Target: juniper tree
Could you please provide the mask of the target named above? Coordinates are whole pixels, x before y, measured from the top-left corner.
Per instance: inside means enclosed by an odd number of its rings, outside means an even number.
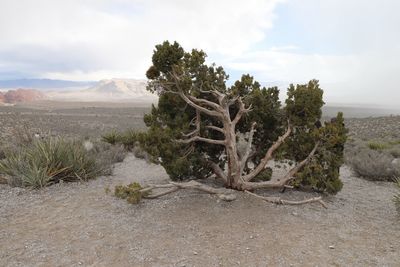
[[[341,112],[329,122],[321,123],[323,100],[323,92],[317,80],[311,80],[306,84],[290,85],[285,103],[279,101],[279,89],[276,87],[264,88],[248,74],[244,75],[231,86],[227,86],[228,76],[222,67],[212,64],[207,66],[205,52],[194,49],[187,53],[176,41],[172,44],[167,41],[156,46],[152,58],[152,65],[145,74],[149,80],[147,89],[159,95],[159,102],[144,119],[149,131],[142,137],[141,144],[150,154],[154,160],[163,166],[173,181],[163,185],[153,185],[143,189],[143,193],[158,188],[168,189],[158,194],[151,194],[146,197],[157,197],[184,188],[193,188],[217,194],[223,199],[236,190],[245,191],[251,194],[256,189],[266,188],[283,189],[287,187],[306,188],[320,192],[337,193],[343,186],[339,178],[339,169],[343,161],[343,147],[346,140],[346,131]],[[291,166],[286,174],[278,179],[271,179],[271,169],[266,166],[272,160]],[[212,176],[220,180],[225,186],[220,188],[209,187],[196,180]],[[261,198],[276,203],[299,204],[311,201],[320,201],[320,198],[297,202],[285,201],[279,198]]]

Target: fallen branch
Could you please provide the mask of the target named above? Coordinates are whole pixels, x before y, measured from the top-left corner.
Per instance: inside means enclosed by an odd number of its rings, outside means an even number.
[[[270,203],[285,205],[300,205],[309,203],[316,202],[320,203],[323,207],[327,209],[328,208],[326,204],[322,199],[322,197],[316,197],[299,201],[285,200],[279,197],[264,197],[246,190],[245,191],[245,192],[252,196]]]
[[[150,185],[140,190],[141,193],[145,193],[151,191],[155,189],[164,188],[169,188],[169,190],[164,191],[160,193],[147,195],[143,195],[143,198],[147,198],[152,199],[169,194],[170,193],[175,192],[181,189],[192,189],[205,192],[211,194],[216,194],[221,200],[228,201],[236,200],[236,196],[231,189],[220,188],[216,188],[191,180],[193,181],[179,183],[175,182],[170,182],[167,184],[154,185]]]

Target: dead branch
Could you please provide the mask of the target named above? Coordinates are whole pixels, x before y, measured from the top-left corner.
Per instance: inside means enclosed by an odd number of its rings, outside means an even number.
[[[209,143],[211,144],[224,145],[226,144],[225,140],[219,140],[207,138],[202,137],[198,136],[195,136],[188,139],[184,139],[176,140],[177,142],[186,144],[198,141]]]
[[[277,181],[255,182],[244,182],[243,184],[246,189],[250,189],[271,188],[281,188],[285,186],[289,181],[291,181],[296,173],[311,160],[315,153],[319,145],[319,142],[317,142],[312,150],[309,154],[304,160],[297,164],[291,169],[289,171],[285,176]]]
[[[233,125],[236,125],[240,120],[243,115],[244,114],[251,111],[251,109],[252,105],[251,105],[247,108],[246,109],[245,105],[240,97],[239,97],[237,101],[239,108],[239,110],[236,115],[233,121],[232,122]]]
[[[219,165],[211,161],[208,161],[208,163],[212,169],[214,174],[218,177],[222,179],[226,184],[227,181],[227,177],[223,170],[219,167]]]
[[[209,126],[205,126],[205,128],[211,129],[222,133],[225,134],[225,132],[222,128],[211,125],[207,125]]]
[[[192,181],[179,183],[175,182],[169,182],[168,184],[150,185],[140,190],[141,193],[149,192],[155,189],[164,188],[169,188],[169,189],[160,193],[147,195],[142,197],[151,199],[166,195],[170,193],[175,192],[181,189],[192,189],[205,192],[211,194],[215,194],[221,199],[226,201],[230,201],[235,200],[236,196],[231,189],[220,188],[216,188],[209,186],[203,184],[193,180]]]
[[[256,130],[255,131],[256,122],[253,122],[251,126],[250,133],[249,132],[249,137],[244,155],[243,156],[241,159],[240,166],[240,170],[242,174],[244,168],[246,165],[248,159],[250,155],[252,146],[253,138],[254,134]]]
[[[274,153],[291,133],[291,127],[289,123],[288,122],[288,127],[286,131],[283,135],[279,137],[277,141],[269,148],[264,157],[255,169],[247,175],[243,177],[246,182],[250,181],[258,175],[261,171],[265,169],[265,167],[269,161],[270,160],[272,159]]]
[[[322,197],[316,197],[308,199],[298,201],[288,200],[283,199],[279,197],[264,197],[246,190],[245,192],[252,196],[256,198],[261,199],[267,202],[276,204],[285,205],[301,205],[309,203],[316,202],[320,203],[323,207],[327,209],[328,208],[326,204],[322,199]]]
[[[194,135],[198,135],[200,133],[200,129],[201,117],[200,111],[196,110],[196,116],[192,121],[194,120],[194,124],[195,122],[196,129],[191,132],[186,134],[183,133],[181,134],[185,137],[190,137]]]

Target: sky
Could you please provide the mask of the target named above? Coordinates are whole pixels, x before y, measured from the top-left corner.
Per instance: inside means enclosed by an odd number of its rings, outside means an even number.
[[[400,19],[397,13],[400,9],[400,1],[394,0],[206,0],[26,0],[0,0],[0,80],[27,78],[43,78],[85,81],[113,78],[145,78],[145,73],[151,62],[151,56],[155,45],[166,40],[177,41],[187,50],[194,48],[203,49],[208,55],[208,62],[223,66],[230,75],[231,83],[243,74],[249,73],[262,83],[281,85],[283,94],[288,83],[304,83],[311,79],[318,79],[324,91],[325,101],[329,103],[352,103],[396,106],[400,104]]]

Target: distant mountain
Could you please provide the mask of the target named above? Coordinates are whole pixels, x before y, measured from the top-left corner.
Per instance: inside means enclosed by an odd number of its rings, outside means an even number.
[[[130,102],[134,101],[149,102],[155,102],[158,98],[156,95],[152,94],[146,90],[146,80],[124,79],[110,79],[98,81],[98,83],[86,89],[77,91],[73,91],[51,92],[47,94],[50,99],[58,100],[77,101],[92,101],[116,102],[114,101],[123,102]]]
[[[41,79],[17,79],[15,80],[0,80],[0,88],[3,89],[27,88],[40,89],[62,89],[76,87],[87,87],[92,86],[97,83],[93,81],[69,81],[63,80]]]
[[[29,89],[19,89],[15,90],[9,90],[6,92],[0,92],[0,103],[7,104],[13,104],[21,102],[30,102],[43,99],[46,98],[45,94],[37,90]]]

